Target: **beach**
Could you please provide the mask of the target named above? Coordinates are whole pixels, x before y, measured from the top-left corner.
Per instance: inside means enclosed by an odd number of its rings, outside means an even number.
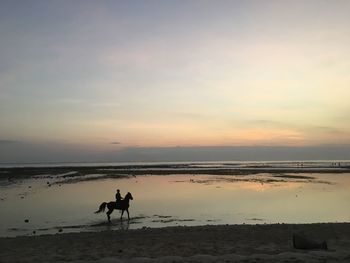
[[[136,230],[112,231],[77,233],[61,233],[52,235],[14,237],[16,238],[0,238],[0,262],[115,262],[350,262],[350,223],[325,223],[323,224],[288,224],[258,225],[227,225],[184,227],[146,228]],[[296,232],[314,240],[327,242],[328,250],[315,249],[309,250],[293,249],[292,237]]]
[[[177,164],[133,166],[23,167],[1,169],[1,197],[2,225],[0,229],[0,262],[280,262],[350,262],[350,228],[348,208],[350,177],[349,165],[336,166],[331,163],[269,163],[235,164],[201,163],[197,164]],[[118,211],[112,212],[112,223],[108,223],[105,213],[94,214],[101,202],[113,199],[117,186],[124,193],[131,191],[134,197],[130,204],[130,222],[125,216],[122,222]],[[293,238],[295,234],[316,242],[326,242],[328,249],[299,249],[293,247]]]

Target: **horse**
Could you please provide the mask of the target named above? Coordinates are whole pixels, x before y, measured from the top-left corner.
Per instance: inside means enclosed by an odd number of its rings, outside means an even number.
[[[130,220],[128,208],[129,208],[129,200],[133,200],[133,197],[131,193],[129,191],[125,196],[123,200],[121,200],[117,207],[115,200],[114,201],[108,202],[104,202],[100,205],[98,210],[94,213],[97,213],[104,212],[107,205],[108,210],[106,214],[107,214],[108,221],[109,223],[111,222],[110,218],[110,214],[112,213],[114,209],[117,209],[122,211],[120,219],[122,220],[123,215],[124,211],[126,211],[128,216],[128,220]]]

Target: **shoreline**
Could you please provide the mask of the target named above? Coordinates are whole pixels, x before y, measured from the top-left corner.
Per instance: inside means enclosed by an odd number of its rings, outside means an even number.
[[[62,233],[53,235],[27,236],[0,238],[0,254],[1,262],[58,262],[62,261],[83,262],[215,262],[272,262],[330,262],[334,261],[341,262],[346,262],[350,260],[350,223],[318,223],[314,224],[293,224],[221,225],[187,226],[156,228],[147,228],[132,230],[123,230],[96,232]],[[293,248],[292,239],[293,234],[301,234],[315,240],[328,242],[328,250],[301,250]]]

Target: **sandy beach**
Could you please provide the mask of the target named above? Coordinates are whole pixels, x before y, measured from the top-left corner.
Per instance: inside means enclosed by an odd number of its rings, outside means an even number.
[[[326,223],[324,224],[284,224],[262,225],[226,225],[187,227],[147,228],[137,230],[109,231],[90,233],[62,233],[54,235],[32,236],[9,238],[0,238],[0,262],[350,262],[350,223]],[[303,250],[293,248],[292,236],[297,233],[317,241],[326,241],[328,245],[328,250]]]

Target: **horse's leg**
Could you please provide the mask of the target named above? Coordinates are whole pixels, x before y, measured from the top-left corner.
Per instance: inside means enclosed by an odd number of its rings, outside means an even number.
[[[123,215],[124,211],[123,209],[121,215],[120,219],[122,220]]]
[[[127,208],[126,212],[127,210],[128,220],[130,220],[129,213],[128,209]]]
[[[114,209],[112,208],[111,210],[110,207],[107,213],[106,212],[108,219],[109,224],[111,222],[110,217],[111,212],[112,213]]]

